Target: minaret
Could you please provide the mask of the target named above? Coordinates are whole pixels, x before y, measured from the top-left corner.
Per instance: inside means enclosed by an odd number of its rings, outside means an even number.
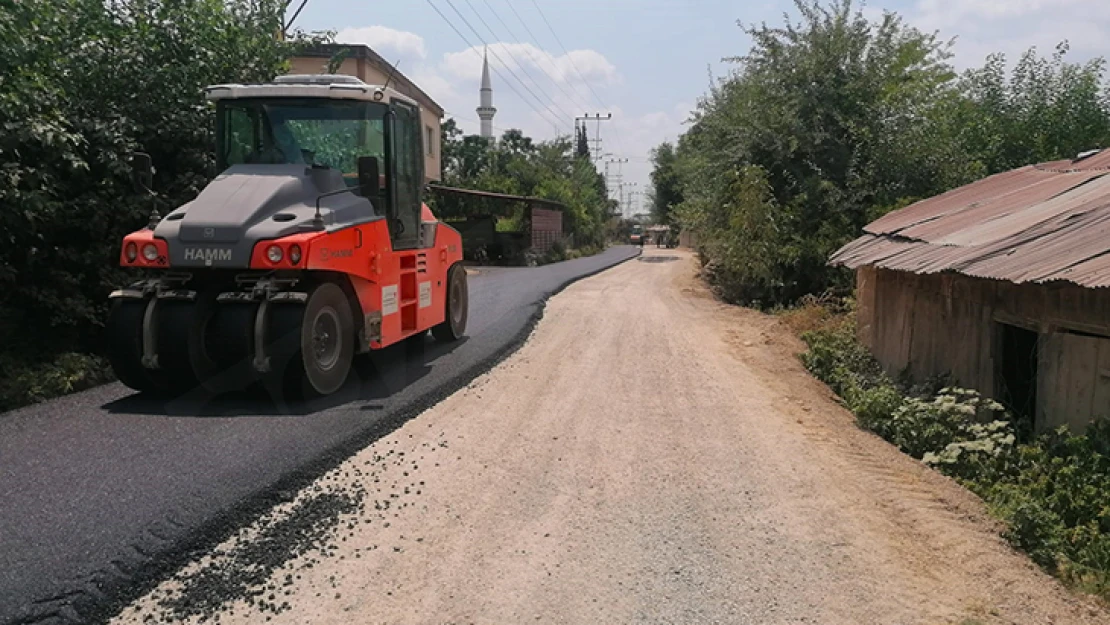
[[[484,52],[482,74],[480,92],[480,105],[475,109],[480,120],[480,136],[484,138],[493,138],[493,128],[492,121],[497,109],[493,107],[492,96],[492,87],[489,73],[488,58]]]

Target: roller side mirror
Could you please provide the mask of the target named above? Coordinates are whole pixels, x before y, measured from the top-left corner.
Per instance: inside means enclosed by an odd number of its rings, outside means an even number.
[[[132,178],[137,191],[142,191],[151,192],[152,190],[154,169],[150,155],[142,152],[134,152],[131,160],[132,170]]]

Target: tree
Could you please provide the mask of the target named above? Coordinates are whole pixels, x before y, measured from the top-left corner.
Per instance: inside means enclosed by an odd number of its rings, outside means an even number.
[[[651,157],[653,168],[651,175],[652,186],[649,193],[650,209],[653,221],[660,224],[674,225],[673,211],[683,200],[676,164],[677,157],[674,145],[668,142],[664,142],[652,150]]]
[[[681,191],[680,224],[696,228],[709,262],[740,278],[728,281],[721,294],[730,300],[772,304],[790,301],[844,280],[825,264],[829,254],[860,231],[876,205],[889,205],[903,197],[939,192],[935,181],[958,177],[947,170],[964,166],[961,161],[919,159],[927,138],[935,143],[948,144],[950,137],[929,135],[938,128],[937,95],[950,85],[954,75],[946,62],[949,46],[906,25],[892,12],[873,25],[847,0],[823,6],[812,0],[795,0],[802,21],[777,27],[742,27],[754,42],[748,55],[731,59],[738,67],[709,90],[694,113],[692,125],[679,141],[675,166]],[[738,223],[759,224],[758,235],[731,231]]]
[[[1104,59],[1098,58],[1081,65],[1064,61],[1070,46],[1063,41],[1048,59],[1038,57],[1034,47],[1023,54],[1008,78],[1005,55],[999,54],[990,56],[983,67],[968,71],[962,78],[960,88],[966,99],[962,121],[967,133],[968,147],[986,171],[993,173],[1032,163],[1074,157],[1082,151],[1110,146],[1110,95],[1104,83],[1106,64]]]
[[[576,156],[580,158],[589,158],[590,154],[588,135],[585,124],[575,126],[576,138]]]

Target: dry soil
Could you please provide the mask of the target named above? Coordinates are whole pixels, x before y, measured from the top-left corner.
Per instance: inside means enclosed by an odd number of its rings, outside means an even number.
[[[462,390],[357,455],[273,515],[187,569],[117,617],[119,623],[155,618],[197,621],[200,614],[220,616],[220,623],[818,623],[822,624],[1109,623],[1110,615],[1089,598],[1075,596],[1005,544],[975,496],[855,426],[852,417],[797,362],[800,345],[776,319],[713,301],[695,279],[696,264],[687,252],[647,248],[644,256],[572,286],[550,300],[538,329],[519,352]],[[270,542],[317,517],[311,538],[298,554],[263,565]],[[325,495],[345,501],[335,514],[315,514],[311,505]],[[300,509],[300,525],[277,527]]]

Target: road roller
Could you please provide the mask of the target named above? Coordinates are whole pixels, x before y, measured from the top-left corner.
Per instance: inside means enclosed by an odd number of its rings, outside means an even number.
[[[291,75],[262,84],[224,84],[207,87],[205,96],[214,103],[217,175],[194,199],[163,216],[154,211],[146,227],[123,237],[119,265],[136,270],[135,282],[111,293],[106,330],[110,363],[119,380],[134,390],[156,394],[179,394],[198,386],[217,394],[260,384],[289,396],[325,396],[343,387],[357,355],[432,333],[440,341],[456,341],[466,332],[468,293],[460,233],[436,219],[421,197],[425,191],[423,142],[419,103],[385,85],[368,85],[354,77],[334,75]],[[150,157],[136,153],[133,163],[137,186],[149,190],[152,173]]]

